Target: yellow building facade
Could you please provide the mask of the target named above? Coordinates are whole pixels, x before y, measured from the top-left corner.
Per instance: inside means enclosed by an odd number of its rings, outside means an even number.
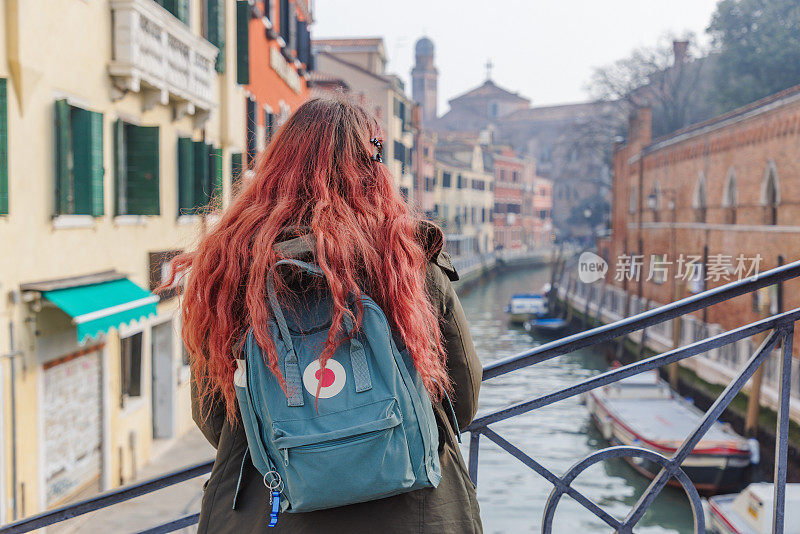
[[[441,143],[435,147],[434,172],[435,178],[431,187],[430,198],[433,202],[433,215],[445,231],[448,251],[455,257],[468,257],[492,252],[494,247],[491,214],[494,204],[494,178],[492,173],[485,170],[483,150],[480,145],[468,143],[449,144]]]
[[[0,108],[0,138],[8,150],[0,149],[0,179],[0,330],[0,524],[130,481],[161,446],[190,428],[188,359],[182,347],[176,295],[164,295],[158,300],[151,292],[166,272],[166,261],[182,250],[190,250],[210,220],[199,208],[215,198],[228,199],[244,146],[244,94],[236,79],[237,3],[218,0],[51,0],[46,5],[25,0],[5,0],[0,11]],[[85,303],[96,298],[95,309],[75,309],[75,302]]]

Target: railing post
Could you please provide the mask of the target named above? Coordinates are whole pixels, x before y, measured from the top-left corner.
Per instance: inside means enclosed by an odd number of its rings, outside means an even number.
[[[788,441],[791,379],[794,327],[793,323],[783,336],[783,342],[779,382],[779,389],[780,401],[778,409],[774,475],[774,493],[773,534],[783,534],[784,530],[785,500],[785,489],[787,473]]]
[[[478,454],[479,446],[480,432],[472,431],[470,436],[469,457],[468,467],[469,475],[474,485],[477,487]]]

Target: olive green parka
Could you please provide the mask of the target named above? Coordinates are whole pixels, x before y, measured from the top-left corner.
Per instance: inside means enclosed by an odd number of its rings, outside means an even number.
[[[247,443],[242,423],[232,425],[226,420],[224,404],[212,405],[209,417],[202,418],[195,387],[191,390],[193,418],[217,452],[213,470],[204,488],[198,534],[291,533],[296,534],[361,533],[396,534],[417,533],[483,533],[476,495],[457,442],[448,407],[435,402],[434,409],[439,429],[439,453],[443,478],[438,487],[421,489],[378,500],[306,513],[281,513],[276,527],[268,528],[268,493],[259,474],[250,461],[242,462]],[[451,283],[459,278],[447,253],[441,250],[442,236],[438,227],[421,222],[419,238],[429,258],[426,274],[427,294],[438,313],[447,355],[447,368],[453,382],[455,395],[451,397],[458,425],[462,429],[469,424],[476,413],[483,370],[475,351],[464,312]],[[313,240],[302,236],[285,239],[276,245],[276,250],[285,257],[313,260]],[[234,507],[234,500],[241,471],[241,482]]]

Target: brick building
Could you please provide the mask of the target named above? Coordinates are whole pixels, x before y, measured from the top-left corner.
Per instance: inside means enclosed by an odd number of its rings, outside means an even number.
[[[628,142],[615,148],[611,239],[600,244],[600,253],[609,260],[610,277],[617,275],[614,283],[628,294],[660,305],[737,279],[758,267],[758,272],[800,259],[800,226],[796,222],[800,216],[800,85],[747,106],[652,141],[651,136],[652,116],[648,108],[641,109],[631,121]],[[800,307],[800,282],[792,281],[714,306],[702,313],[698,312],[692,320],[699,332],[726,330],[751,322],[770,313]],[[725,377],[742,364],[746,349],[738,346],[719,354],[699,360],[702,373],[715,382],[714,374]],[[800,382],[795,374],[792,394],[800,399]],[[693,341],[692,334],[684,328],[683,341]],[[765,375],[776,379],[773,362]]]
[[[518,157],[514,151],[507,147],[490,147],[485,150],[486,168],[494,172],[494,205],[492,215],[495,248],[506,249],[530,249],[550,242],[549,234],[551,229],[550,214],[552,210],[552,185],[550,181],[537,175],[535,164],[531,158]]]

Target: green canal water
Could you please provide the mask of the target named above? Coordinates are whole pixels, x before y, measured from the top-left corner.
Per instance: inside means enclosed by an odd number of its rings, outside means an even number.
[[[511,533],[540,532],[543,511],[553,485],[484,437],[479,449],[478,495],[485,533]],[[587,408],[576,398],[571,398],[491,426],[496,432],[556,474],[561,475],[580,459],[608,445],[592,425]],[[545,342],[532,339],[523,329],[509,326],[503,310],[511,295],[520,292],[538,291],[550,278],[547,268],[506,273],[479,285],[461,297],[477,350],[484,364],[515,354]],[[606,369],[606,363],[600,351],[584,350],[560,357],[483,382],[480,394],[479,415],[568,386]],[[638,474],[622,460],[613,460],[587,468],[572,485],[611,514],[622,520],[650,482]],[[638,534],[692,533],[692,519],[688,501],[681,490],[666,487],[634,531]],[[561,500],[556,512],[553,532],[559,534],[608,533],[612,529],[566,495]],[[461,450],[467,460],[468,438],[466,434]]]

